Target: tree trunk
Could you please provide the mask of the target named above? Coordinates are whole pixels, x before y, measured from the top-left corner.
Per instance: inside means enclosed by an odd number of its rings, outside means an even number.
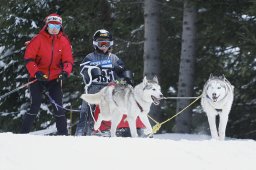
[[[179,75],[178,90],[178,96],[181,97],[187,97],[192,96],[193,92],[194,71],[195,59],[195,52],[196,34],[195,36],[196,30],[195,22],[196,18],[196,8],[193,3],[192,4],[189,0],[185,0],[184,2],[183,25],[182,40],[182,44]],[[186,110],[178,116],[176,118],[176,124],[175,131],[179,133],[191,133],[192,115],[191,108],[189,108]],[[190,102],[190,100],[182,100],[182,99],[177,101],[177,106],[176,110],[177,112],[181,110],[187,106]]]
[[[158,0],[145,0],[144,18],[145,20],[145,33],[144,52],[144,75],[145,75],[149,78],[153,78],[154,75],[159,75],[159,23],[159,7],[157,1]]]
[[[148,79],[152,79],[155,74],[159,79],[159,62],[160,64],[159,55],[159,24],[160,26],[159,17],[159,6],[157,2],[157,0],[145,0],[144,3],[145,7],[144,8],[144,18],[145,30],[144,37],[145,35],[144,48],[144,54],[143,59],[144,57],[144,74]],[[160,110],[160,106],[158,106],[152,105],[151,109],[149,114],[156,120],[160,121],[160,113],[159,115]]]

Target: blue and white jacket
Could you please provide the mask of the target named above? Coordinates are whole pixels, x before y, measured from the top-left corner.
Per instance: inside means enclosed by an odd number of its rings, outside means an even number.
[[[83,77],[83,79],[86,84],[90,83],[95,84],[108,84],[108,83],[118,79],[121,78],[122,78],[122,74],[125,69],[125,67],[123,61],[116,56],[115,54],[109,53],[105,54],[95,51],[91,53],[90,53],[85,57],[80,65],[81,67],[81,71],[80,73]],[[90,80],[90,73],[88,68],[90,68],[90,66],[95,66],[100,68],[101,70],[101,76],[97,78],[93,79]]]

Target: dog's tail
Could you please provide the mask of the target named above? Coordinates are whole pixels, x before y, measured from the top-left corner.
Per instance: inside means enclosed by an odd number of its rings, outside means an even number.
[[[82,99],[90,104],[99,104],[100,103],[101,97],[102,97],[100,92],[93,94],[85,94],[81,95],[80,99],[81,98]]]

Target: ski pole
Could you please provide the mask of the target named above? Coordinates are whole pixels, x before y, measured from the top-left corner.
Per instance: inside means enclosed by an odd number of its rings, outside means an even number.
[[[0,100],[1,100],[7,96],[23,88],[28,86],[33,83],[37,81],[37,79],[34,80],[29,82],[11,91],[1,96],[0,95]]]

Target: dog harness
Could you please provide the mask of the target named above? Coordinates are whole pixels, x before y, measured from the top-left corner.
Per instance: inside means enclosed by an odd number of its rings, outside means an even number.
[[[136,99],[136,103],[139,108],[141,112],[143,112],[143,108],[142,107],[137,101]]]

